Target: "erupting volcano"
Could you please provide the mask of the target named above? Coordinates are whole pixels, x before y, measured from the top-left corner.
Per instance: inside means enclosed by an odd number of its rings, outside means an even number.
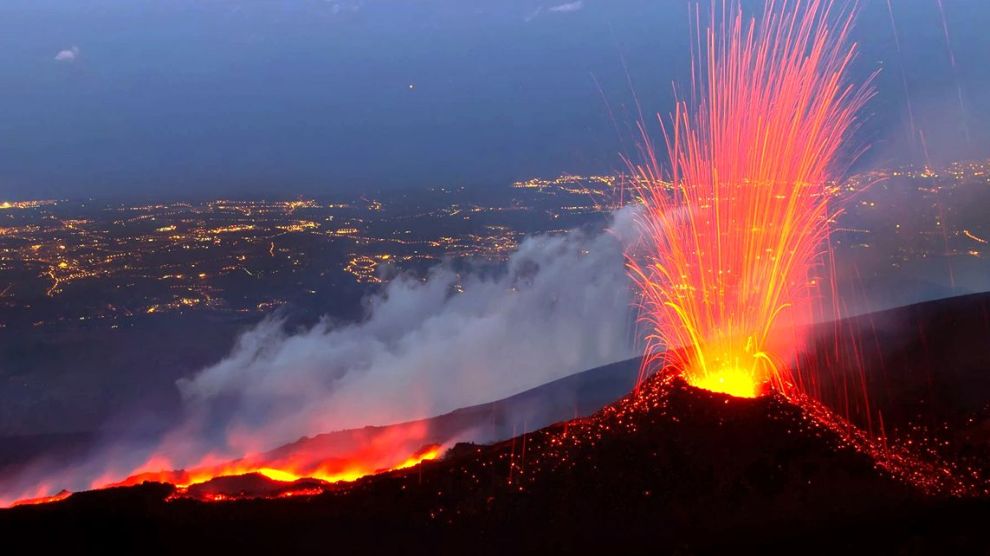
[[[645,162],[633,166],[632,190],[641,202],[642,243],[630,252],[628,266],[641,294],[641,321],[646,329],[644,375],[667,365],[677,370],[692,385],[741,397],[756,397],[772,389],[785,393],[805,390],[801,380],[790,369],[804,343],[798,328],[814,319],[820,267],[827,249],[829,223],[838,189],[832,186],[844,140],[856,126],[856,115],[872,94],[868,85],[850,85],[847,73],[857,48],[848,41],[854,11],[837,11],[829,1],[768,1],[761,19],[746,21],[737,2],[723,2],[720,14],[713,11],[707,33],[696,35],[690,99],[678,103],[665,137],[671,169],[665,172],[644,130]]]
[[[28,535],[33,529],[60,532],[53,542],[62,549],[80,537],[111,537],[126,549],[257,551],[333,549],[352,553],[421,552],[634,552],[656,549],[699,553],[768,548],[808,550],[810,537],[822,540],[813,550],[897,551],[942,549],[950,539],[964,549],[985,548],[978,529],[990,514],[990,373],[990,294],[979,294],[843,318],[830,232],[851,190],[835,185],[859,152],[846,146],[873,92],[873,75],[855,83],[850,72],[859,48],[851,39],[856,3],[837,6],[830,0],[766,0],[760,17],[748,18],[738,0],[714,0],[710,17],[693,8],[691,83],[667,122],[661,121],[666,156],[659,155],[641,123],[642,162],[628,161],[639,239],[615,249],[610,269],[635,287],[644,351],[640,357],[573,375],[494,401],[415,421],[322,434],[231,461],[209,454],[178,470],[165,442],[137,467],[98,476],[89,492],[70,493],[47,481],[0,515],[0,536]],[[465,293],[459,280],[442,289],[444,297]],[[428,365],[443,365],[446,352],[429,353]],[[578,2],[549,9],[558,14],[582,9]],[[625,327],[631,319],[625,298],[621,306]],[[903,536],[912,527],[928,539]]]
[[[639,220],[642,240],[628,251],[628,269],[641,294],[640,319],[646,330],[640,379],[664,368],[676,369],[691,386],[752,399],[774,390],[794,399],[810,393],[800,374],[791,371],[805,345],[804,331],[816,316],[817,291],[838,189],[833,186],[843,142],[856,125],[856,115],[871,96],[869,84],[851,85],[847,75],[857,47],[848,40],[855,10],[837,10],[829,0],[791,1],[767,0],[762,17],[747,21],[738,2],[721,1],[721,12],[713,8],[707,32],[702,33],[700,11],[694,11],[696,30],[689,99],[679,102],[665,137],[671,169],[664,171],[643,127],[645,163],[633,165],[632,186],[641,209]],[[442,448],[418,430],[395,430],[362,446],[330,458],[324,453],[262,454],[220,464],[209,455],[188,470],[173,470],[167,453],[156,453],[124,478],[107,476],[92,482],[91,488],[136,485],[150,480],[179,486],[179,496],[192,486],[232,476],[252,474],[285,484],[309,479],[325,484],[353,480],[382,471],[402,469],[439,456]]]

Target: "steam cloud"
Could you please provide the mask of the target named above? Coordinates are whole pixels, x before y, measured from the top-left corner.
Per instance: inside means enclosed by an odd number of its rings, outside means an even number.
[[[574,373],[633,356],[631,294],[624,267],[622,243],[634,234],[629,210],[618,212],[610,230],[596,233],[573,231],[565,235],[532,237],[523,241],[501,274],[460,274],[447,264],[434,268],[425,280],[402,276],[391,282],[382,294],[369,300],[367,319],[357,324],[335,325],[326,319],[309,329],[288,335],[282,318],[269,318],[241,337],[227,359],[178,384],[187,404],[207,423],[224,422],[226,436],[234,452],[256,449],[259,439],[266,445],[313,433],[427,417],[471,405],[496,400]]]
[[[593,232],[577,230],[561,235],[531,237],[523,241],[501,271],[458,273],[449,263],[436,266],[424,280],[402,275],[367,301],[367,317],[359,323],[335,324],[326,318],[307,330],[287,331],[284,318],[270,317],[241,336],[227,358],[178,383],[188,411],[184,422],[159,439],[142,445],[113,443],[74,463],[44,461],[0,482],[0,502],[53,493],[62,488],[76,490],[94,487],[96,483],[123,479],[148,461],[150,455],[166,457],[170,468],[194,465],[206,458],[233,458],[270,449],[303,436],[370,425],[383,425],[437,415],[466,406],[497,400],[571,374],[634,356],[632,293],[624,266],[623,249],[636,235],[631,208],[617,211],[608,230]]]

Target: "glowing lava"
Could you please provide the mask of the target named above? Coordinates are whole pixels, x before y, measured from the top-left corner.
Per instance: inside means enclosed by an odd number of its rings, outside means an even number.
[[[15,507],[19,506],[43,504],[61,501],[67,498],[72,494],[66,490],[62,490],[56,494],[48,496],[20,500],[11,505]]]
[[[715,392],[728,394],[736,397],[749,398],[757,398],[765,393],[765,383],[761,382],[761,377],[750,370],[741,369],[736,367],[720,369],[715,372],[710,372],[697,376],[688,375],[691,380],[690,384],[694,386]]]
[[[108,484],[96,484],[94,488],[138,485],[145,482],[159,482],[172,484],[180,488],[185,488],[219,478],[253,474],[258,474],[274,481],[291,482],[303,479],[313,479],[327,483],[348,482],[370,475],[412,467],[422,462],[438,458],[443,451],[440,445],[428,445],[395,464],[382,467],[368,461],[354,460],[341,461],[334,459],[322,463],[317,466],[302,469],[287,463],[285,467],[275,466],[280,462],[267,462],[255,459],[245,459],[213,466],[200,467],[192,470],[166,470],[137,473],[119,482]]]
[[[845,79],[857,49],[848,39],[855,10],[836,10],[828,0],[766,0],[762,17],[746,20],[737,2],[724,2],[712,12],[710,25],[702,38],[699,12],[693,13],[699,30],[693,41],[692,84],[688,101],[680,101],[664,134],[671,170],[663,171],[646,132],[642,131],[645,163],[632,164],[632,189],[641,203],[640,224],[643,241],[630,250],[627,266],[641,293],[641,322],[645,330],[644,373],[669,366],[677,369],[691,385],[737,396],[754,397],[773,389],[786,393],[804,387],[789,369],[804,341],[797,327],[813,320],[817,282],[815,272],[825,254],[831,216],[829,205],[838,188],[829,186],[844,138],[856,127],[856,114],[873,94],[869,86],[850,86]]]
[[[168,499],[192,497],[205,501],[221,501],[241,498],[298,496],[320,494],[333,483],[350,482],[371,475],[407,469],[442,456],[444,447],[426,439],[428,429],[425,422],[420,421],[377,428],[373,427],[307,438],[271,451],[227,462],[208,454],[197,465],[178,470],[164,453],[156,453],[124,479],[107,474],[91,481],[89,490],[140,485],[146,482],[171,484],[177,489]],[[20,500],[0,501],[0,507],[15,505],[55,502],[68,497],[71,493],[65,490],[53,496],[42,496],[51,488],[46,482]],[[223,481],[218,485],[211,485],[215,480],[240,477],[248,480],[252,475],[272,482],[254,494],[240,490],[243,481]]]

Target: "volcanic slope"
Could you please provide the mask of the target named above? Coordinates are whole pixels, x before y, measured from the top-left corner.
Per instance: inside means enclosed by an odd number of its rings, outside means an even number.
[[[340,486],[316,496],[209,503],[190,499],[166,500],[173,487],[153,484],[77,494],[62,502],[14,509],[0,517],[0,532],[8,542],[28,542],[37,549],[120,549],[130,551],[295,551],[332,549],[352,553],[420,552],[441,553],[531,551],[645,550],[703,552],[739,547],[788,548],[810,551],[845,548],[936,548],[948,540],[965,549],[981,541],[965,535],[989,514],[985,503],[928,497],[877,468],[872,460],[798,408],[775,396],[745,401],[697,390],[678,379],[658,376],[646,381],[640,391],[588,418],[556,425],[492,446],[459,445],[442,460]]]
[[[9,547],[28,542],[37,550],[64,549],[182,552],[260,552],[423,553],[590,552],[613,553],[617,551],[698,553],[766,549],[812,552],[985,552],[988,546],[982,531],[990,512],[986,499],[923,494],[900,468],[880,465],[869,454],[881,448],[862,438],[853,438],[779,396],[743,400],[696,389],[674,377],[654,376],[638,390],[588,417],[558,424],[490,446],[459,444],[439,461],[317,490],[321,494],[212,503],[193,499],[166,500],[173,491],[170,485],[154,484],[75,494],[64,501],[0,511],[0,533]],[[927,304],[903,314],[930,323],[981,321],[986,296]],[[969,344],[959,344],[958,329],[929,327],[923,344],[937,360],[941,348],[983,354],[987,349],[973,327]],[[257,476],[242,477],[251,488],[270,480]]]

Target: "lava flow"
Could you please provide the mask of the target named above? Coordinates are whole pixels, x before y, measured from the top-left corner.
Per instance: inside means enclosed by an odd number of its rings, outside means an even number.
[[[177,489],[170,498],[195,498],[206,501],[217,501],[241,498],[276,497],[319,494],[335,483],[351,482],[366,476],[409,468],[441,457],[444,447],[429,440],[427,425],[420,421],[384,427],[339,432],[304,439],[271,451],[227,462],[209,455],[187,469],[179,469],[161,452],[157,452],[122,480],[109,474],[95,479],[89,485],[91,490],[134,486],[146,483],[168,483]],[[36,494],[4,505],[25,505],[59,501],[71,495],[70,491],[63,491],[53,496],[41,496],[47,484]]]
[[[53,495],[34,498],[23,499],[13,503],[12,506],[21,506],[43,504],[57,502],[67,498],[72,494],[67,490],[63,490]]]
[[[804,342],[799,326],[813,321],[817,285],[816,270],[827,251],[831,200],[839,191],[830,185],[843,140],[856,127],[856,115],[872,95],[870,85],[849,85],[847,75],[858,48],[848,40],[855,10],[836,10],[828,0],[766,0],[762,17],[746,21],[738,2],[723,2],[721,12],[713,8],[710,25],[702,38],[698,11],[694,15],[699,30],[694,40],[690,99],[678,102],[670,124],[663,129],[671,169],[665,173],[644,130],[644,163],[632,165],[632,190],[641,203],[640,225],[643,241],[629,252],[628,268],[641,294],[641,322],[646,330],[643,375],[664,367],[676,368],[693,386],[741,397],[758,397],[771,389],[784,393],[805,391],[800,378],[789,370]]]
[[[351,459],[329,459],[315,463],[306,463],[295,457],[285,460],[269,461],[263,457],[249,458],[221,464],[188,470],[169,470],[145,472],[133,475],[122,481],[98,487],[134,486],[147,482],[169,483],[178,488],[175,497],[182,497],[189,493],[191,487],[224,478],[258,475],[276,483],[290,483],[305,481],[305,491],[317,493],[323,491],[313,485],[355,481],[363,477],[380,473],[410,468],[422,462],[437,459],[442,453],[442,446],[433,444],[422,447],[403,459],[393,460],[399,463],[381,463],[389,459],[365,454],[367,460],[358,456]],[[224,500],[237,497],[229,495],[208,497],[206,500]],[[288,490],[289,495],[298,494],[296,490]]]

